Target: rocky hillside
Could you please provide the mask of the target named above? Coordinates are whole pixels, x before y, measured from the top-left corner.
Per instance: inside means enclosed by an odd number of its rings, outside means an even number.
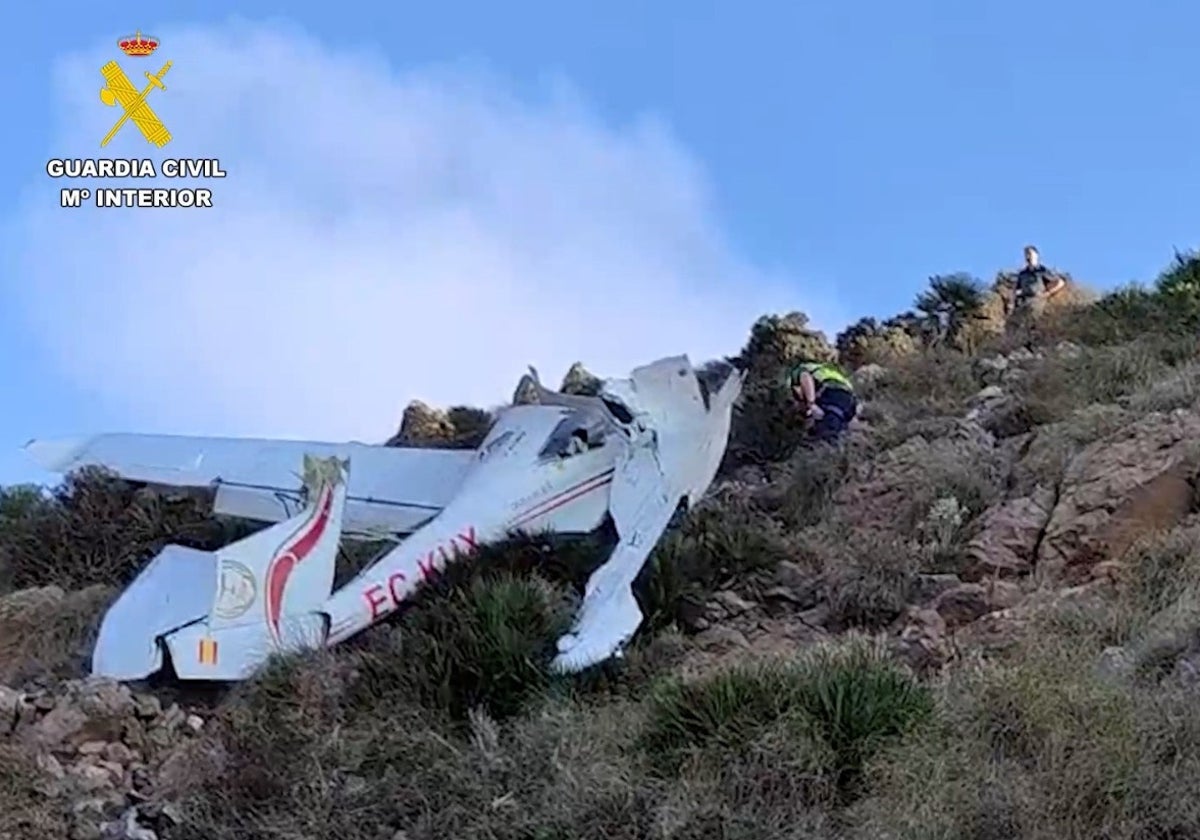
[[[250,684],[204,691],[166,684],[129,687],[81,679],[98,618],[124,582],[167,540],[210,549],[242,535],[248,526],[211,518],[203,496],[162,496],[94,472],[72,476],[48,498],[22,487],[0,493],[0,712],[0,839],[125,838],[179,840],[497,838],[1180,838],[1200,836],[1200,527],[1196,493],[1200,448],[1200,257],[1180,254],[1153,285],[1091,296],[1074,281],[1034,320],[1013,312],[1010,276],[986,285],[963,275],[932,278],[908,314],[856,323],[829,342],[798,313],[760,318],[735,362],[749,373],[725,465],[706,502],[660,545],[636,589],[649,619],[624,661],[572,679],[552,677],[545,666],[602,543],[514,539],[430,585],[403,616],[332,651],[275,662]],[[776,378],[797,358],[836,358],[853,371],[864,405],[840,448],[807,448]],[[391,445],[474,445],[489,424],[487,411],[412,405]],[[579,366],[563,386],[585,393],[597,383]],[[370,546],[343,557],[342,576],[363,563]]]

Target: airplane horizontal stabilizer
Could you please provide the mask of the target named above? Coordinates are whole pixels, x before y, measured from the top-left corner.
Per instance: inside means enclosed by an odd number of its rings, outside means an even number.
[[[322,459],[304,456],[304,492],[309,502],[294,516],[211,553],[169,545],[133,583],[105,615],[93,657],[93,674],[120,679],[141,679],[163,666],[162,644],[169,651],[176,674],[182,679],[231,680],[246,678],[272,654],[323,644],[327,621],[321,610],[331,592],[346,496],[346,463],[335,457]]]
[[[108,609],[102,620],[92,654],[91,674],[118,680],[142,680],[163,669],[164,659],[160,639],[183,626],[202,619],[210,608],[216,590],[215,559],[212,553],[175,545],[168,545],[153,558],[141,573]]]

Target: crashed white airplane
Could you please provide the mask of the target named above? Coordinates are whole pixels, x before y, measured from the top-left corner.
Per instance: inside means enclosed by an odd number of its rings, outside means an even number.
[[[166,655],[179,679],[229,681],[248,678],[272,653],[339,643],[389,615],[444,564],[468,556],[476,546],[520,532],[591,533],[610,515],[619,540],[610,557],[590,577],[572,630],[559,640],[555,669],[575,672],[619,654],[644,618],[631,591],[633,582],[676,512],[695,503],[711,484],[726,448],[732,412],[744,375],[721,361],[696,371],[684,355],[637,367],[628,379],[606,379],[598,397],[561,394],[542,387],[533,368],[521,383],[535,394],[535,402],[503,408],[478,450],[462,450],[162,435],[108,434],[82,439],[31,441],[25,449],[46,469],[64,473],[88,465],[102,466],[125,478],[157,485],[215,488],[214,513],[277,523],[213,553],[171,545],[161,551],[105,614],[93,655],[92,673],[122,680],[140,680],[164,669]],[[401,542],[332,594],[336,552],[344,530],[348,538],[404,537]]]

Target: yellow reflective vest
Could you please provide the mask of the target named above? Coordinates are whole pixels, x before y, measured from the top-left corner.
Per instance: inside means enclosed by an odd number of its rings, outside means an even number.
[[[794,386],[798,380],[801,373],[806,372],[813,376],[819,390],[827,387],[838,388],[849,391],[853,394],[853,385],[849,378],[836,367],[827,363],[802,363],[792,368],[789,373],[788,378],[789,385]]]

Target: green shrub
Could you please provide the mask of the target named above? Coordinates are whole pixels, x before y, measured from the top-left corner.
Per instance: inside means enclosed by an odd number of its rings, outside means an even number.
[[[1150,287],[1134,283],[1128,284],[1105,295],[1092,305],[1077,308],[1063,314],[1059,327],[1062,337],[1084,344],[1096,346],[1126,342],[1147,336],[1194,338],[1200,323],[1200,294],[1197,290],[1200,273],[1200,255],[1194,252],[1176,253],[1170,264],[1163,270]]]
[[[463,720],[472,709],[480,706],[499,719],[512,716],[549,686],[552,677],[548,667],[556,652],[556,640],[569,629],[573,614],[572,601],[564,590],[535,575],[517,576],[503,571],[479,576],[445,593],[426,598],[406,612],[400,632],[400,661],[369,660],[363,664],[369,679],[387,678],[409,688],[430,708],[446,710],[453,718]]]
[[[1128,579],[1124,592],[1141,614],[1152,615],[1170,606],[1200,583],[1200,525],[1193,521],[1185,525],[1143,541],[1134,546],[1125,561],[1128,567]]]
[[[525,704],[537,698],[553,682],[549,667],[559,637],[569,629],[583,588],[593,569],[607,557],[610,549],[601,537],[560,536],[548,534],[524,534],[479,546],[467,562],[448,563],[437,577],[423,583],[394,618],[348,644],[356,652],[361,679],[356,684],[356,698],[395,698],[419,702],[460,722],[477,706],[502,719],[518,713]]]
[[[973,836],[1054,837],[1108,837],[1189,836],[1185,833],[1165,835],[1153,831],[1154,819],[1138,818],[1137,812],[1157,807],[1136,789],[1144,783],[1151,791],[1176,773],[1160,751],[1164,738],[1179,737],[1181,726],[1095,673],[1092,658],[1098,651],[1043,636],[1010,664],[986,663],[958,670],[941,687],[936,721],[868,761],[869,797],[853,809],[862,836],[913,838]],[[1186,810],[1161,802],[1162,814]]]
[[[454,406],[447,410],[447,418],[454,431],[454,437],[446,443],[446,447],[458,449],[473,449],[478,447],[483,441],[494,422],[494,418],[490,412],[486,410],[467,406]]]
[[[210,516],[207,502],[187,493],[170,496],[151,492],[134,483],[115,478],[98,469],[89,468],[67,476],[49,497],[37,498],[27,490],[5,491],[0,509],[0,569],[6,569],[14,588],[54,585],[69,589],[95,584],[123,585],[131,581],[154,554],[170,542],[210,551],[254,530],[248,525]]]
[[[853,461],[864,454],[859,447],[822,444],[797,451],[788,462],[789,474],[782,502],[782,513],[785,523],[794,528],[802,528],[817,524],[827,517],[833,502],[833,495],[846,479]]]
[[[735,361],[747,376],[734,413],[724,467],[778,460],[790,454],[803,437],[804,424],[793,398],[783,379],[788,367],[802,361],[832,361],[837,353],[828,343],[823,333],[809,329],[807,316],[798,311],[784,315],[762,316],[752,327],[750,337]]]
[[[609,557],[616,534],[602,530],[596,534],[580,535],[561,535],[548,532],[522,533],[478,546],[468,562],[448,564],[437,578],[423,586],[422,592],[432,597],[447,594],[479,576],[499,572],[520,576],[537,575],[551,582],[574,590],[581,594],[590,574]]]
[[[769,381],[747,383],[733,414],[729,441],[723,467],[727,470],[732,467],[747,464],[759,464],[783,460],[796,450],[805,437],[805,421],[792,395],[782,382]]]
[[[1170,264],[1160,273],[1155,282],[1155,291],[1163,297],[1171,307],[1181,312],[1181,316],[1193,321],[1200,313],[1200,252],[1195,251],[1179,252],[1177,249]]]
[[[677,770],[685,755],[693,749],[713,747],[736,751],[746,746],[769,726],[782,719],[793,725],[798,738],[811,723],[798,713],[797,697],[800,687],[797,670],[777,662],[730,668],[698,680],[668,679],[656,685],[649,696],[649,722],[642,742],[647,753],[662,763],[664,769]]]
[[[953,274],[929,277],[929,288],[917,295],[913,307],[926,316],[929,322],[935,326],[938,339],[956,342],[972,321],[982,317],[984,311],[986,290],[981,281],[970,275],[962,272]]]
[[[876,384],[873,401],[887,418],[902,429],[915,420],[963,413],[968,399],[982,387],[974,372],[970,357],[953,349],[935,348],[899,361],[888,369]],[[906,433],[902,431],[897,435],[903,437]]]
[[[890,660],[882,648],[862,637],[838,645],[819,647],[800,662],[800,683],[802,689],[797,696],[798,708],[814,723],[823,742],[831,748],[837,773],[855,778],[863,767],[889,740],[905,733],[928,718],[933,710],[932,695],[912,675]]]
[[[650,694],[648,723],[640,741],[644,750],[656,759],[661,772],[677,772],[690,752],[710,750],[737,755],[779,724],[808,750],[809,772],[827,775],[843,788],[855,781],[865,762],[891,740],[927,719],[932,710],[931,695],[912,675],[889,660],[882,648],[860,637],[836,646],[819,647],[793,662],[769,662],[738,666],[690,682],[676,679],[663,682]]]
[[[818,555],[823,560],[823,601],[828,605],[831,621],[834,627],[876,629],[885,627],[899,616],[910,601],[920,567],[921,558],[914,545],[896,536],[865,530],[845,534],[832,525],[823,535]]]
[[[751,501],[734,495],[721,499],[713,499],[689,514],[678,531],[669,533],[659,542],[635,585],[635,591],[647,620],[646,629],[655,630],[675,625],[687,626],[690,613],[717,589],[728,587],[740,588],[748,584],[757,573],[768,572],[791,554],[792,548],[781,526]]]

